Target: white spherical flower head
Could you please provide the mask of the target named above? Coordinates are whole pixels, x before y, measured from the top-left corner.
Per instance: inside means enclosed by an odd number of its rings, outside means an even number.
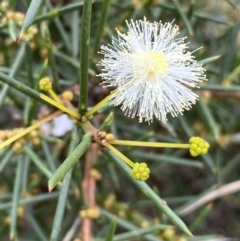
[[[167,121],[167,113],[171,113],[173,117],[181,114],[185,109],[189,110],[199,97],[188,87],[198,87],[196,83],[206,80],[202,66],[196,62],[191,54],[187,49],[187,43],[185,43],[185,38],[175,38],[179,33],[179,27],[170,23],[150,23],[144,17],[144,20],[126,22],[129,30],[126,34],[120,33],[117,29],[118,38],[113,38],[111,45],[101,47],[101,53],[105,57],[97,64],[103,69],[100,75],[103,79],[103,83],[107,86],[116,88],[112,93],[111,103],[114,105],[122,105],[122,109],[128,116],[133,117],[138,116],[140,122],[145,121],[152,122],[154,116],[163,122]]]

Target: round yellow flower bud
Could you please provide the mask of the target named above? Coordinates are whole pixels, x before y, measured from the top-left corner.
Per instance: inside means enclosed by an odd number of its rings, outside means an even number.
[[[86,218],[87,217],[87,213],[86,210],[81,210],[79,213],[80,217],[82,218]]]
[[[162,234],[162,238],[164,238],[164,240],[172,240],[174,238],[175,234],[175,230],[171,227],[170,227],[166,229],[165,229],[163,233]]]
[[[104,202],[104,207],[108,210],[113,206],[116,201],[116,195],[114,194],[109,194]]]
[[[105,131],[101,131],[100,137],[103,138],[105,138],[107,134]]]
[[[15,15],[15,19],[18,20],[22,20],[23,22],[25,15],[24,14],[20,12],[16,12]],[[31,27],[30,26],[30,28],[31,28]]]
[[[9,7],[9,3],[7,1],[3,1],[5,2],[2,2],[0,6],[4,9],[7,9]]]
[[[100,214],[100,209],[97,207],[92,207],[94,208],[90,208],[86,210],[87,214],[88,217],[94,219],[95,219],[99,218],[101,213]]]
[[[8,216],[4,218],[3,223],[9,225],[11,222],[11,218],[12,217]]]
[[[39,81],[39,86],[40,90],[47,91],[51,89],[52,89],[52,84],[51,80],[47,77],[43,78]]]
[[[101,173],[96,169],[92,168],[90,171],[90,173],[91,177],[92,177],[96,180],[100,180],[102,177]]]
[[[5,130],[1,130],[3,131],[0,131],[0,140],[5,140],[6,134],[5,135]]]
[[[67,100],[72,101],[74,96],[72,91],[68,90],[67,90],[62,93],[62,97]]]
[[[131,172],[133,176],[134,176],[136,180],[143,181],[147,180],[149,177],[150,172],[149,168],[148,168],[146,163],[137,163],[139,162],[135,163],[134,164],[133,168]]]
[[[39,137],[33,137],[32,140],[33,145],[36,146],[40,145],[41,141]]]
[[[29,135],[30,139],[35,138],[33,137],[38,137],[39,136],[39,132],[36,130],[34,130],[30,132]]]
[[[10,19],[14,19],[16,14],[16,13],[12,11],[8,11],[7,14],[7,18]]]
[[[105,138],[107,141],[111,143],[112,140],[113,142],[115,138],[113,134],[112,133],[108,133]]]
[[[21,153],[23,149],[23,145],[20,141],[16,141],[13,145],[12,148],[15,153]]]
[[[8,18],[7,17],[3,17],[2,19],[2,23],[3,25],[7,25],[8,23]]]
[[[38,30],[36,26],[31,26],[28,30],[32,35],[36,35],[38,32]]]
[[[43,46],[40,50],[40,56],[43,58],[47,58],[48,56],[48,50],[45,48]]]
[[[184,237],[178,237],[174,240],[179,241],[186,241],[188,240]]]
[[[23,218],[24,216],[24,211],[25,213],[24,207],[20,206],[19,208],[18,206],[17,213],[18,217]]]
[[[196,156],[200,155],[205,154],[207,153],[210,146],[208,142],[207,142],[203,139],[199,137],[191,137],[189,141],[190,145],[190,149],[189,150],[191,155],[195,157]]]

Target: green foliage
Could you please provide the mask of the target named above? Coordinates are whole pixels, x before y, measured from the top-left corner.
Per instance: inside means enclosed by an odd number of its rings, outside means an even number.
[[[0,158],[0,240],[65,240],[159,240],[174,241],[209,240],[216,239],[220,236],[233,237],[240,237],[238,208],[240,184],[238,180],[240,163],[239,146],[240,141],[239,132],[240,123],[239,98],[240,54],[239,49],[239,1],[144,0],[118,0],[85,1],[43,0],[0,1],[0,104],[1,108],[0,131]],[[190,51],[199,50],[193,53],[206,70],[207,83],[202,83],[200,89],[193,89],[201,97],[196,105],[182,116],[174,118],[168,116],[169,120],[166,124],[156,120],[150,125],[128,117],[117,107],[108,104],[110,91],[101,86],[100,70],[97,64],[101,58],[98,54],[101,45],[111,44],[111,37],[117,37],[115,27],[122,32],[127,32],[125,21],[143,19],[145,15],[148,21],[175,22],[180,28],[180,37],[188,36]],[[196,158],[191,157],[187,149],[121,146],[118,153],[108,147],[109,143],[114,143],[114,139],[153,142],[187,143],[192,136],[199,136],[210,143],[209,153]],[[146,164],[150,171],[150,178],[145,182],[136,180],[131,173],[132,161]],[[53,90],[60,96],[55,98],[52,91],[43,93],[54,99],[54,105],[40,95],[38,83],[43,77],[48,77],[52,82]],[[55,114],[56,108],[68,113],[72,121],[71,128],[61,134],[53,134],[66,128],[66,120],[52,121],[55,117],[60,115],[60,111]],[[38,128],[52,120],[50,128],[52,134]],[[73,92],[73,99],[64,98],[62,94],[65,89]],[[33,125],[36,119],[38,124],[22,137],[23,129]],[[13,136],[18,137],[11,142]]]

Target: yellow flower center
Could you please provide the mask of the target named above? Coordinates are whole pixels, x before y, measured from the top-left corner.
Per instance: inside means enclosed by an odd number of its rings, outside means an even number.
[[[169,69],[169,64],[164,53],[155,51],[144,51],[146,52],[141,52],[132,56],[133,64],[134,71],[137,76],[141,77],[145,77],[150,80],[155,78],[164,77],[167,73]]]

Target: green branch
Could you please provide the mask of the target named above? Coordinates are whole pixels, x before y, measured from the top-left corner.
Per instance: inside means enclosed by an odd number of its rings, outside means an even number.
[[[80,90],[81,90],[79,98],[79,104],[78,109],[80,114],[84,114],[87,110],[88,102],[87,98],[88,94],[88,71],[89,63],[88,56],[89,52],[90,32],[91,15],[92,7],[92,1],[90,0],[84,0],[83,13],[81,29],[81,33],[80,54]]]

